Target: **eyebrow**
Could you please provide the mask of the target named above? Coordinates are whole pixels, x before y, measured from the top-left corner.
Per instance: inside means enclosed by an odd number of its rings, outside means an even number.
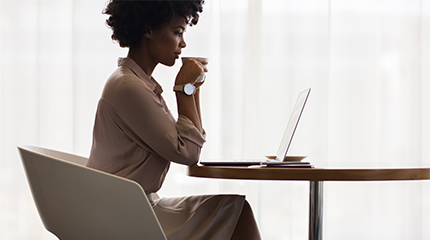
[[[184,32],[186,30],[184,26],[176,26],[178,27],[174,27],[174,29],[179,28],[181,28]]]

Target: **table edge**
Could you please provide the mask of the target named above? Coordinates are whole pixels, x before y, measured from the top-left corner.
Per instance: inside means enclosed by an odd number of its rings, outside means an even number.
[[[195,165],[188,167],[188,175],[195,177],[231,179],[256,180],[292,180],[315,181],[389,181],[424,180],[430,180],[430,168],[402,168],[354,169],[343,169],[321,168],[258,168],[236,167],[215,167],[209,166]]]

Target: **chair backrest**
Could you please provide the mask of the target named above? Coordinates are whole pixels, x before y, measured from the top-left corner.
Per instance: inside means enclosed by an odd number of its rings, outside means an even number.
[[[50,149],[34,146],[21,146],[23,147],[18,147],[18,149],[23,148],[27,149],[27,150],[42,154],[42,155],[46,155],[68,162],[70,162],[84,166],[86,166],[87,162],[88,162],[88,158],[68,153],[58,151]]]
[[[141,186],[133,181],[83,166],[88,159],[74,155],[36,147],[22,146],[18,147],[34,199],[41,218],[46,229],[54,234],[61,240],[92,239],[114,240],[123,239],[132,240],[136,239],[166,240],[164,233],[148,200]]]

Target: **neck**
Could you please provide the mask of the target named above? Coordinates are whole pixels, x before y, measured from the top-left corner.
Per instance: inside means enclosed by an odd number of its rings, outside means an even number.
[[[158,63],[150,58],[150,55],[147,50],[142,43],[139,47],[131,48],[129,50],[127,57],[133,59],[139,66],[147,75],[147,76],[151,77],[154,70]]]

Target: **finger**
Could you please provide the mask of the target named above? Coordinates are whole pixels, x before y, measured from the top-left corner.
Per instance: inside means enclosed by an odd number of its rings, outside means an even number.
[[[202,61],[200,61],[203,65],[207,65],[210,63],[208,61],[204,59],[200,59]]]
[[[202,72],[208,72],[208,70],[207,66],[200,61],[202,59],[193,59],[198,66],[204,71]],[[208,62],[204,60],[202,60],[205,62]]]
[[[209,64],[208,63],[208,61],[206,59],[202,58],[196,58],[194,59],[200,62],[205,65]]]
[[[203,80],[204,81],[198,82],[197,82],[193,85],[197,88],[198,88],[204,84],[206,76],[205,76]]]
[[[209,62],[207,60],[200,58],[195,58],[194,60],[198,61],[199,62],[203,65],[208,65]]]

